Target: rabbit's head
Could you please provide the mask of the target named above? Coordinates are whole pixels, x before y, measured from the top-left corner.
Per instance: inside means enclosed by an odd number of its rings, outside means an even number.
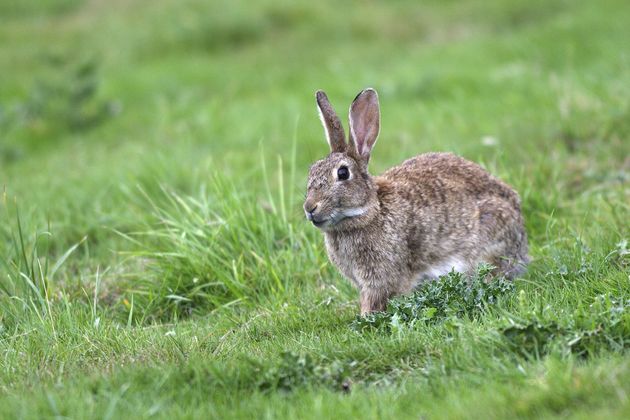
[[[375,185],[367,170],[371,151],[378,137],[380,126],[380,115],[377,92],[372,89],[365,89],[355,99],[350,107],[349,116],[350,134],[347,142],[342,125],[324,92],[318,90],[316,97],[320,116],[331,152],[327,157],[314,163],[310,169],[304,208],[307,219],[320,229],[327,230],[339,230],[360,227],[369,223],[369,215],[374,215],[378,205]]]

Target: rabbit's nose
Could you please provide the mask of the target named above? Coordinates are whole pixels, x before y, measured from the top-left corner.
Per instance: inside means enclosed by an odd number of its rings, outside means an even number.
[[[304,207],[307,219],[310,221],[313,219],[313,214],[314,212],[317,208],[318,207],[318,203],[311,204],[309,203],[310,204],[305,204]]]

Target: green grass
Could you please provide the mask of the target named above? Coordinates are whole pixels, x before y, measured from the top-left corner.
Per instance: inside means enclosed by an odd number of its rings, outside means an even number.
[[[54,0],[44,1],[0,1],[0,334],[0,418],[238,417],[295,418],[493,418],[518,417],[627,418],[630,414],[630,222],[630,60],[626,45],[630,35],[630,7],[624,1],[462,1],[330,2],[165,0],[160,2]],[[427,151],[450,150],[480,163],[520,192],[533,259],[528,273],[511,287],[464,284],[452,276],[393,303],[385,314],[358,320],[357,292],[328,263],[320,234],[304,220],[301,207],[308,165],[328,151],[314,105],[313,91],[325,88],[341,116],[356,92],[369,85],[379,90],[382,109],[382,133],[370,166],[376,174],[408,157]]]

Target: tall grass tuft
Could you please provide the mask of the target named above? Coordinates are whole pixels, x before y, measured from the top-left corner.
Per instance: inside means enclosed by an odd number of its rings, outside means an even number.
[[[35,316],[41,324],[48,325],[54,331],[55,327],[51,317],[52,309],[51,283],[57,272],[72,253],[84,242],[86,238],[71,247],[58,259],[52,264],[48,255],[51,235],[49,230],[37,233],[28,238],[24,233],[19,211],[16,205],[16,228],[10,233],[12,246],[7,253],[0,255],[0,332],[14,328],[26,317]]]
[[[322,270],[326,270],[325,256],[315,237],[315,233],[300,219],[291,216],[288,201],[292,200],[293,194],[285,194],[282,187],[277,197],[269,193],[265,202],[218,175],[214,175],[207,186],[203,185],[195,196],[184,196],[166,187],[162,187],[163,199],[159,203],[147,194],[142,194],[151,206],[154,222],[143,232],[124,235],[139,246],[139,250],[131,253],[145,271],[133,277],[129,292],[134,297],[137,314],[143,319],[170,319],[233,305],[249,304],[266,299],[281,302],[287,290],[302,286],[322,275]]]

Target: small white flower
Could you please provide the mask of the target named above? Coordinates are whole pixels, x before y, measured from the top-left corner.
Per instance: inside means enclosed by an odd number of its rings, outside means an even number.
[[[498,140],[496,137],[487,135],[481,138],[481,141],[482,145],[487,146],[495,146],[498,144]]]

